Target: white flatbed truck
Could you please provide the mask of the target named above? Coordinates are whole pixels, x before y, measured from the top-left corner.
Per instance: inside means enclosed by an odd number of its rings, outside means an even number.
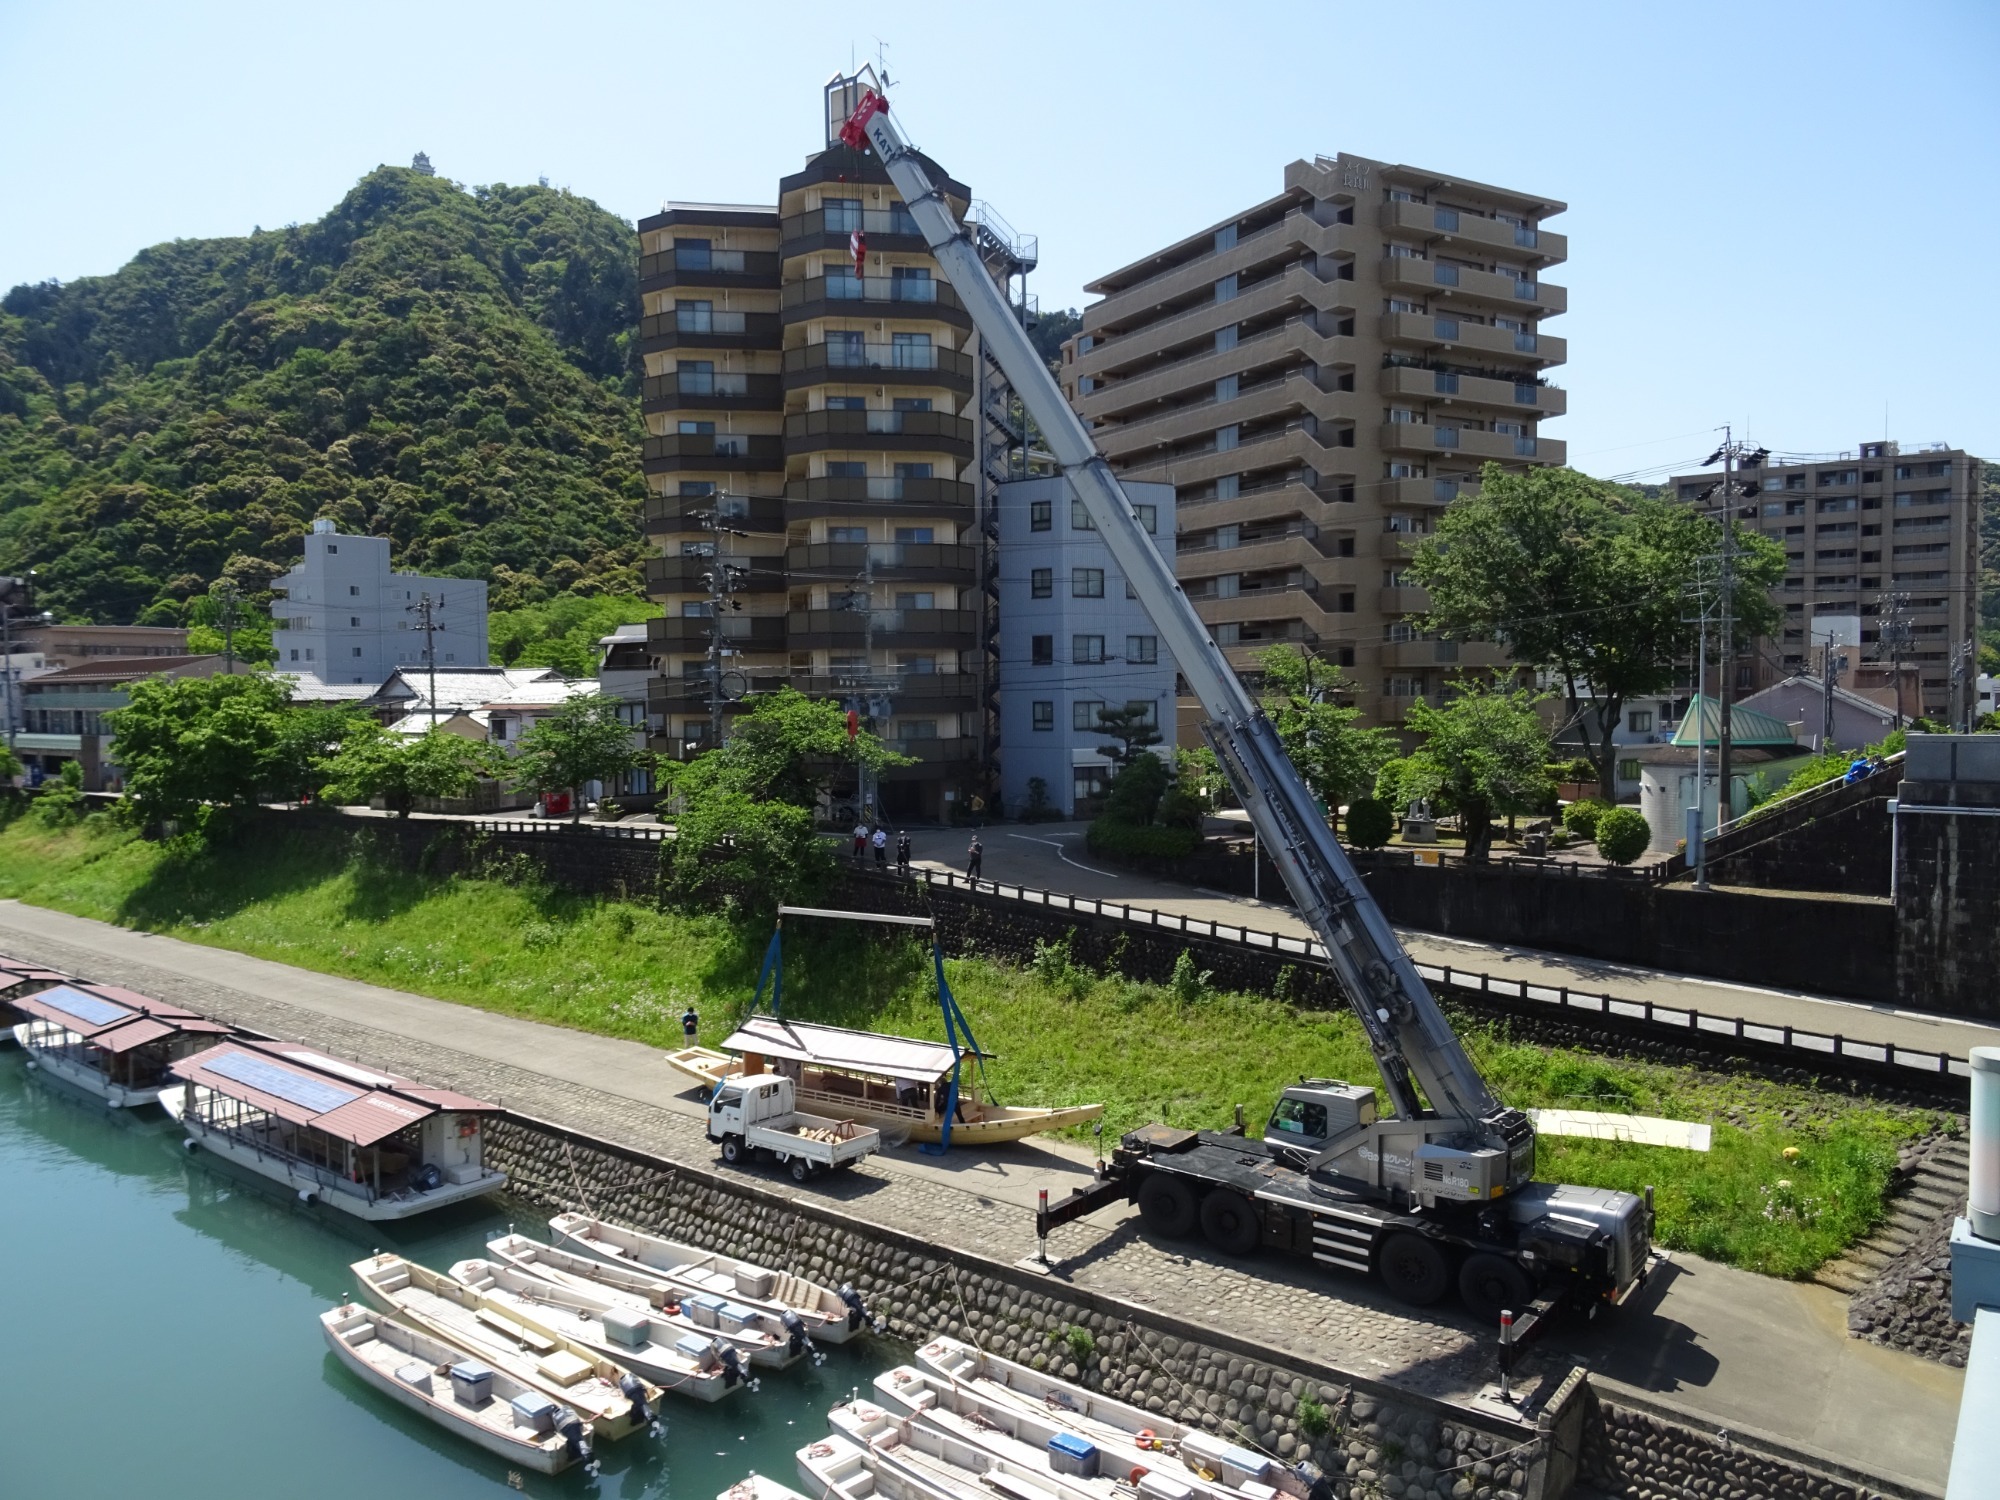
[[[736,1075],[723,1078],[709,1102],[707,1136],[717,1146],[724,1161],[733,1164],[769,1159],[786,1168],[795,1181],[802,1183],[826,1171],[849,1168],[882,1148],[880,1131],[857,1123],[797,1111],[792,1079],[778,1074]]]

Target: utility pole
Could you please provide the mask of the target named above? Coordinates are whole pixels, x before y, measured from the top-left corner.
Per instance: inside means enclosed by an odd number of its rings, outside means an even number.
[[[1909,613],[1910,595],[1905,591],[1897,591],[1890,594],[1885,601],[1887,609],[1881,623],[1881,648],[1890,658],[1896,702],[1894,727],[1900,731],[1904,726],[1902,660],[1909,647],[1911,636]]]
[[[1705,687],[1710,609],[1707,580],[1699,574],[1690,591],[1693,595],[1698,626],[1698,646],[1694,665],[1690,712],[1695,720],[1696,756],[1693,806],[1684,809],[1685,857],[1695,873],[1694,887],[1700,890],[1708,889],[1706,842],[1706,738],[1701,703]]]
[[[442,613],[442,600],[434,601],[427,590],[420,597],[419,601],[406,607],[406,612],[416,615],[426,640],[425,653],[429,682],[428,692],[431,724],[434,729],[438,721],[438,708],[436,688],[436,666],[434,638],[438,615]]]
[[[233,673],[235,662],[233,643],[234,634],[239,622],[240,593],[234,580],[224,579],[217,584],[212,592],[217,601],[218,618],[225,640],[225,673]]]
[[[1738,495],[1755,495],[1761,487],[1754,483],[1739,485],[1735,472],[1739,461],[1758,468],[1768,455],[1768,449],[1749,450],[1749,445],[1734,440],[1732,425],[1723,425],[1724,439],[1707,463],[1722,462],[1723,478],[1705,492],[1704,498],[1720,492],[1722,531],[1719,553],[1718,687],[1718,792],[1717,829],[1729,820],[1732,806],[1732,718],[1737,650],[1734,625],[1735,551],[1734,535]]]
[[[1836,653],[1835,644],[1830,637],[1822,643],[1823,719],[1820,753],[1824,754],[1831,748],[1834,737],[1834,693],[1838,674],[1846,661]]]

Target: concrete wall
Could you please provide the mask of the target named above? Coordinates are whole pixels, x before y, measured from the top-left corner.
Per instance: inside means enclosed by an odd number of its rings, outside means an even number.
[[[2000,736],[1911,736],[1896,821],[1895,906],[1902,937],[1896,980],[1906,1003],[1982,1018],[2000,1018],[2000,991],[1995,990],[1995,976],[2000,974]]]

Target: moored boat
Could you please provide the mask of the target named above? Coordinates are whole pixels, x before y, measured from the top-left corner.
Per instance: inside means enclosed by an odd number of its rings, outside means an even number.
[[[418,1414],[520,1467],[549,1475],[591,1460],[591,1446],[580,1417],[573,1410],[475,1359],[462,1350],[388,1314],[354,1304],[344,1304],[320,1316],[324,1338],[340,1363],[363,1381]]]
[[[575,1288],[540,1280],[502,1262],[473,1257],[453,1264],[452,1278],[486,1295],[490,1306],[542,1326],[560,1328],[569,1338],[621,1363],[668,1392],[707,1403],[717,1402],[752,1382],[736,1348],[712,1337],[689,1333],[655,1321],[650,1312]]]
[[[716,1496],[714,1500],[808,1500],[805,1496],[769,1477],[753,1471]]]
[[[393,1254],[380,1253],[351,1265],[365,1302],[477,1356],[483,1361],[577,1409],[599,1439],[618,1440],[640,1430],[656,1429],[655,1414],[662,1391],[616,1362],[547,1325],[535,1323],[489,1303],[481,1293],[441,1273]]]
[[[60,984],[75,984],[77,980],[62,971],[28,961],[0,955],[0,1045],[18,1044],[13,1029],[27,1018],[13,1006],[13,1001]]]
[[[118,1108],[152,1105],[177,1082],[170,1070],[180,1060],[209,1046],[233,1028],[180,1007],[116,986],[61,982],[16,995],[9,1005],[28,1018],[13,1028],[13,1034],[37,1069]]]
[[[796,1450],[796,1471],[807,1493],[822,1500],[976,1500],[994,1500],[993,1493],[946,1486],[884,1454],[878,1453],[836,1432]],[[1037,1500],[1033,1495],[1008,1500]]]
[[[572,1211],[556,1215],[548,1223],[556,1245],[595,1257],[613,1265],[638,1267],[690,1291],[724,1296],[764,1310],[796,1312],[804,1321],[808,1334],[819,1343],[843,1343],[867,1325],[866,1303],[848,1284],[836,1289],[784,1271],[776,1270]]]
[[[915,1484],[931,1489],[936,1500],[990,1500],[996,1493],[1010,1500],[1082,1500],[1081,1494],[1045,1463],[1018,1460],[905,1413],[858,1398],[833,1407],[827,1416],[835,1434],[863,1448],[877,1470],[894,1467]]]
[[[481,1118],[498,1110],[493,1104],[356,1065],[303,1046],[237,1037],[174,1063],[171,1070],[182,1086],[162,1094],[161,1104],[183,1127],[189,1149],[200,1148],[292,1190],[303,1202],[321,1202],[367,1221],[396,1220],[495,1191],[506,1184],[506,1174],[483,1165]]]
[[[712,1293],[690,1293],[646,1271],[614,1265],[511,1232],[487,1241],[487,1256],[537,1278],[649,1312],[655,1324],[663,1323],[680,1332],[711,1336],[733,1346],[751,1364],[766,1368],[785,1368],[812,1351],[802,1318],[790,1313],[778,1316]]]

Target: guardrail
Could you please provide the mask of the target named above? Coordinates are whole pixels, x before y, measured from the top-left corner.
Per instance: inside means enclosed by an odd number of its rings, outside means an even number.
[[[481,820],[470,826],[482,831],[543,835],[566,835],[648,842],[660,842],[666,838],[669,829],[661,825],[596,823],[588,821],[577,823],[553,819]]]

